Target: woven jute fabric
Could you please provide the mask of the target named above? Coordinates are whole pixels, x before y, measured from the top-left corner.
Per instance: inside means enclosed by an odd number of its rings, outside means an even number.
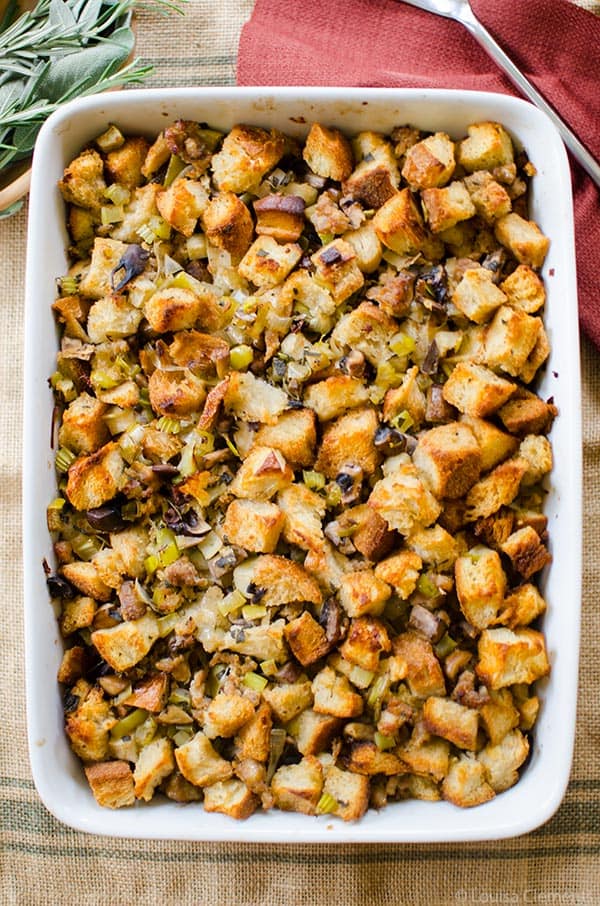
[[[51,906],[154,906],[422,906],[450,906],[454,904],[600,904],[600,857],[600,649],[597,638],[597,589],[600,584],[600,355],[588,341],[582,341],[584,453],[584,591],[577,737],[571,783],[563,804],[554,818],[540,830],[513,840],[487,844],[383,846],[214,844],[117,840],[80,834],[58,823],[39,801],[30,776],[26,738],[22,604],[21,516],[20,512],[23,296],[27,211],[0,223],[0,302],[3,322],[0,332],[0,477],[0,563],[2,596],[0,606],[0,904],[47,904]],[[184,18],[140,13],[137,28],[139,53],[157,67],[149,85],[166,86],[233,84],[239,31],[253,9],[251,0],[190,0]],[[587,0],[580,4],[600,13],[599,0]],[[575,609],[578,601],[565,599],[558,605]]]

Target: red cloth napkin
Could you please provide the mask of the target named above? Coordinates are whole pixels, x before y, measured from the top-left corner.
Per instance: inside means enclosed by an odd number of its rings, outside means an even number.
[[[519,94],[462,25],[392,0],[257,0],[252,16],[241,34],[237,68],[239,85],[325,85],[462,88]],[[471,0],[474,12],[518,65],[565,119],[596,159],[600,159],[600,18],[563,0]],[[575,202],[576,240],[580,325],[600,348],[600,282],[596,268],[600,267],[600,190],[575,163],[572,167]]]

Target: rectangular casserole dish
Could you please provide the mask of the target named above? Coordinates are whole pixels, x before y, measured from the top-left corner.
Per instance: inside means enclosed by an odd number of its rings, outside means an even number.
[[[562,142],[547,117],[528,103],[511,97],[465,91],[325,88],[194,88],[133,91],[87,98],[66,105],[47,121],[36,144],[30,201],[25,322],[24,501],[24,563],[27,697],[30,756],[34,780],[43,802],[58,819],[79,830],[118,837],[267,842],[427,842],[497,839],[525,833],[549,819],[561,803],[568,781],[574,740],[579,636],[581,567],[581,483],[579,358],[573,224],[569,166]],[[408,123],[424,130],[446,130],[454,139],[464,135],[470,122],[496,120],[509,130],[517,146],[525,149],[538,171],[532,182],[530,215],[552,241],[543,271],[547,294],[545,321],[553,351],[537,391],[543,398],[553,397],[559,412],[551,434],[555,460],[546,505],[553,563],[544,573],[541,589],[550,606],[542,621],[552,667],[550,678],[537,685],[543,706],[533,733],[531,757],[517,785],[484,805],[465,811],[444,802],[403,801],[368,813],[356,824],[277,811],[255,814],[246,823],[166,800],[114,812],[97,805],[64,733],[62,708],[56,676],[63,645],[47,592],[42,561],[54,562],[46,524],[46,505],[55,495],[54,451],[50,444],[53,398],[47,381],[55,366],[57,334],[50,306],[55,296],[54,278],[67,271],[65,207],[56,184],[65,166],[83,146],[113,122],[131,134],[154,135],[176,118],[202,120],[223,131],[240,122],[276,128],[293,135],[304,136],[313,120],[353,133],[366,129],[388,132],[395,126]]]

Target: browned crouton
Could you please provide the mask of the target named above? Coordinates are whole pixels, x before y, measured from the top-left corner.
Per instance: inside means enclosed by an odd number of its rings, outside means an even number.
[[[298,751],[304,755],[315,755],[327,749],[332,740],[340,731],[342,724],[339,718],[334,717],[324,714],[319,714],[311,708],[306,708],[291,721],[287,728],[289,733],[295,740]]]
[[[132,189],[142,185],[142,174],[141,170],[149,149],[149,144],[143,136],[128,137],[121,147],[107,153],[106,158],[106,169],[113,181]]]
[[[132,805],[135,801],[133,774],[129,763],[125,761],[110,761],[84,766],[85,773],[94,796],[100,806],[114,809]]]
[[[69,468],[66,495],[74,507],[79,510],[85,510],[97,507],[114,497],[118,490],[120,481],[124,470],[124,463],[116,443],[110,442],[88,456],[77,459]]]
[[[104,202],[104,192],[106,188],[103,173],[104,166],[101,156],[94,149],[87,149],[74,159],[64,171],[63,176],[59,183],[59,187],[63,197],[66,201],[83,208],[98,210]]]
[[[475,750],[477,742],[477,737],[479,722],[477,711],[466,707],[450,699],[434,696],[426,700],[423,707],[423,716],[426,728],[432,734],[443,737],[453,744],[462,749]]]
[[[135,797],[147,801],[151,799],[157,786],[175,769],[175,762],[173,758],[173,744],[168,738],[160,737],[155,739],[141,749],[133,774]]]
[[[122,703],[131,707],[141,708],[152,713],[158,713],[166,706],[169,687],[169,683],[168,674],[157,672],[148,675],[141,680],[135,683],[131,695]]]
[[[382,248],[381,243],[373,227],[372,223],[366,223],[357,229],[344,233],[342,238],[352,246],[356,255],[356,261],[361,271],[367,274],[373,273],[380,266],[382,255]]]
[[[537,339],[529,356],[520,371],[519,376],[523,383],[528,384],[532,381],[536,375],[538,370],[544,363],[547,359],[550,353],[550,344],[544,326],[540,322],[540,327]]]
[[[480,710],[481,720],[492,745],[496,745],[513,729],[519,725],[520,715],[513,702],[513,698],[509,689],[503,688],[489,693],[490,700],[482,705]]]
[[[353,157],[350,143],[338,129],[331,129],[317,123],[313,123],[308,134],[303,151],[303,158],[314,173],[322,177],[341,181],[348,178],[353,169]]]
[[[314,411],[320,421],[327,421],[340,415],[348,409],[361,405],[368,401],[368,389],[359,379],[340,374],[332,376],[309,386],[304,394],[304,402],[308,409]]]
[[[257,185],[262,179],[278,162],[285,152],[286,148],[285,136],[276,130],[267,131],[257,127],[237,124],[225,137],[221,149],[212,159],[213,178],[220,190],[242,193]]]
[[[391,588],[371,570],[362,569],[345,574],[340,580],[339,602],[350,617],[359,617],[367,614],[378,615],[382,613],[386,602],[391,594]]]
[[[514,631],[504,628],[483,630],[478,643],[479,660],[476,666],[477,675],[490,688],[495,690],[519,683],[531,683],[549,674],[550,668],[543,635],[535,630],[521,629]]]
[[[61,569],[62,575],[83,594],[103,603],[111,599],[112,593],[109,587],[100,575],[98,568],[93,562],[79,561],[74,561],[64,565]],[[81,606],[83,610],[89,609],[82,604]]]
[[[200,332],[195,330],[179,331],[174,335],[173,342],[169,345],[169,354],[175,364],[185,368],[199,369],[214,374],[215,366],[228,361],[229,357],[229,344],[225,341],[210,334]]]
[[[507,540],[502,544],[502,550],[510,559],[514,567],[526,580],[542,569],[552,561],[552,557],[536,532],[531,526],[524,526],[511,534]]]
[[[361,508],[361,514],[358,520],[358,528],[351,537],[356,549],[367,559],[373,561],[379,561],[389,553],[395,543],[395,536],[383,518],[371,508],[367,506]]]
[[[261,426],[255,436],[255,444],[274,448],[280,451],[292,468],[305,467],[310,466],[314,459],[314,452],[316,444],[316,423],[315,414],[311,408],[283,411],[274,424]]]
[[[275,425],[289,402],[287,394],[279,388],[273,386],[266,381],[256,377],[250,372],[234,372],[230,376],[224,399],[225,409],[244,421],[257,421],[267,424]]]
[[[236,755],[239,760],[251,759],[264,762],[268,759],[271,746],[270,734],[272,726],[271,709],[267,702],[262,702],[250,718],[238,731],[235,737],[235,749]]]
[[[468,362],[459,362],[453,370],[443,388],[443,396],[446,401],[457,408],[461,412],[471,416],[484,417],[496,411],[514,395],[517,389],[516,385],[511,382],[499,377],[483,366]]]
[[[314,280],[329,291],[336,304],[340,304],[363,286],[364,278],[356,259],[356,254],[352,245],[344,240],[337,238],[313,254],[311,260],[315,267]]]
[[[91,298],[99,299],[112,293],[111,275],[128,247],[125,243],[108,238],[96,237],[94,241],[89,268],[80,282],[79,289],[82,294]]]
[[[198,220],[205,210],[208,204],[208,191],[204,182],[184,177],[177,177],[169,187],[156,195],[156,205],[159,212],[166,222],[171,225],[173,229],[187,237],[193,234]]]
[[[67,447],[76,453],[93,453],[109,439],[110,434],[103,417],[108,407],[84,391],[70,404],[63,414],[61,426],[59,432],[59,445]]]
[[[281,767],[275,772],[271,784],[271,789],[275,798],[276,805],[283,810],[299,812],[310,815],[314,815],[320,798],[323,784],[323,769],[317,758],[313,756],[305,756],[300,763]]]
[[[326,591],[331,591],[339,588],[342,576],[353,569],[346,557],[334,548],[335,547],[326,540],[319,550],[310,550],[305,558],[304,565],[307,571],[312,574]]]
[[[431,642],[410,631],[401,634],[394,639],[392,644],[394,655],[406,662],[407,668],[406,680],[413,695],[423,699],[431,696],[444,696],[446,691],[444,678],[440,664],[434,653]]]
[[[412,551],[402,551],[381,561],[375,568],[375,575],[393,587],[396,593],[402,600],[406,600],[415,589],[422,565],[422,561],[419,555]]]
[[[437,260],[443,253],[443,243],[431,235],[425,226],[419,209],[409,189],[405,188],[391,196],[378,210],[373,219],[373,225],[380,240],[385,246],[400,255],[412,256],[422,252],[425,258],[429,260]]]
[[[527,265],[521,263],[499,286],[505,294],[509,303],[515,308],[519,308],[529,314],[535,313],[545,304],[546,296],[543,282],[533,269]]]
[[[518,770],[528,756],[529,750],[529,742],[518,729],[505,735],[502,741],[496,744],[489,744],[478,754],[478,759],[486,769],[488,782],[496,793],[502,792],[515,784],[518,779]]]
[[[501,507],[512,503],[519,491],[521,481],[527,470],[527,464],[525,460],[516,457],[505,461],[496,467],[470,489],[466,498],[467,509],[465,514],[467,521],[472,521],[489,516]]]
[[[308,488],[303,484],[292,484],[278,495],[277,501],[283,516],[283,534],[286,541],[307,550],[320,547],[324,539],[322,523],[326,510],[325,499]]]
[[[304,199],[296,195],[284,195],[274,192],[254,202],[254,209],[257,216],[256,231],[257,235],[264,235],[271,236],[279,242],[294,242],[298,240],[304,228],[305,222],[304,214],[305,204]]]
[[[452,302],[466,317],[479,324],[486,322],[494,311],[506,302],[506,296],[493,282],[493,274],[489,269],[479,266],[466,269],[452,294]]]
[[[537,341],[542,323],[540,319],[529,315],[519,309],[514,309],[507,305],[502,305],[496,312],[486,331],[483,354],[483,360],[491,369],[498,368],[514,377],[518,376],[526,363]]]
[[[481,457],[479,445],[469,427],[457,422],[434,427],[420,435],[413,457],[413,461],[422,474],[433,493],[439,498],[447,497],[452,498],[462,497],[479,478],[481,467]]]
[[[106,629],[99,629],[92,633],[92,642],[100,655],[115,671],[121,672],[128,669],[136,664],[147,655],[159,635],[159,629],[156,617],[151,613],[147,613],[142,617],[136,620],[123,622]]]
[[[468,415],[460,415],[460,422],[468,426],[477,440],[481,455],[481,471],[485,473],[513,454],[517,450],[518,442],[512,435],[505,433],[490,422],[480,418]]]
[[[284,522],[284,514],[276,504],[263,501],[239,499],[231,502],[227,510],[223,526],[223,532],[229,543],[233,544],[252,552],[270,553],[275,550]]]
[[[529,434],[547,434],[558,411],[551,401],[545,402],[534,394],[525,390],[519,390],[514,399],[507,402],[499,409],[498,414],[501,420],[509,432],[519,437],[523,437]]]
[[[150,403],[155,413],[168,416],[185,417],[195,412],[199,412],[206,397],[206,391],[204,382],[195,376],[191,371],[187,371],[182,375],[178,372],[156,369],[149,378],[148,385],[148,391]]]
[[[321,658],[329,651],[331,647],[324,630],[308,611],[304,611],[301,615],[287,624],[284,631],[286,639],[296,659],[304,666],[308,666]]]
[[[96,611],[96,601],[90,597],[77,597],[63,601],[61,610],[60,623],[61,634],[66,637],[82,628],[86,628],[92,625]],[[110,590],[105,592],[101,587],[104,597],[110,597]],[[85,585],[89,590],[90,586],[86,580]],[[62,573],[69,579],[69,574]],[[70,580],[75,584],[72,577]]]
[[[419,774],[429,774],[436,780],[441,780],[448,774],[450,748],[448,742],[440,737],[431,739],[427,738],[423,739],[421,734],[415,739],[415,733],[411,739],[398,753],[403,763],[412,771]]]
[[[238,497],[259,500],[268,500],[291,483],[293,479],[293,473],[280,452],[269,447],[256,446],[250,452],[241,465],[230,487],[231,493]]]
[[[200,730],[192,739],[175,749],[175,759],[180,770],[184,777],[194,785],[204,787],[229,778],[232,774],[232,765],[216,752],[210,741]]]
[[[397,416],[406,411],[412,420],[414,427],[418,429],[426,416],[427,400],[419,385],[419,378],[420,372],[418,366],[413,366],[407,370],[399,387],[388,390],[385,395],[383,407],[383,419],[389,422]]]
[[[334,478],[351,464],[360,467],[365,474],[372,474],[378,466],[380,456],[374,444],[374,437],[378,426],[377,415],[373,409],[361,409],[343,415],[332,424],[326,428],[315,465],[316,470],[320,471],[330,478]]]
[[[90,340],[94,343],[100,343],[113,339],[120,339],[135,334],[142,318],[142,312],[131,305],[125,297],[117,294],[102,297],[90,307],[86,327]]]
[[[239,265],[239,273],[257,287],[272,287],[282,282],[301,258],[303,249],[296,243],[279,244],[271,235],[261,235],[252,244],[243,257]]]
[[[231,778],[205,787],[203,803],[206,812],[219,812],[239,820],[245,820],[254,812],[261,802],[240,779]]]
[[[85,665],[85,649],[80,645],[75,645],[64,652],[57,674],[57,678],[58,682],[70,686],[83,676]]]
[[[203,730],[208,739],[213,739],[217,737],[230,737],[236,734],[254,715],[254,707],[249,699],[238,693],[219,692],[210,703],[204,714]]]
[[[311,682],[303,680],[293,683],[280,684],[266,688],[263,692],[263,696],[269,705],[276,719],[282,723],[287,723],[295,718],[299,713],[312,705],[313,701]]]
[[[434,188],[424,189],[421,194],[426,219],[432,232],[437,233],[453,227],[459,222],[471,218],[477,212],[464,182],[456,181],[443,188]]]
[[[510,137],[502,125],[494,122],[479,122],[468,127],[468,137],[459,143],[458,150],[458,162],[469,172],[484,170],[492,170],[512,163],[514,158],[513,145]]]
[[[98,686],[90,687],[86,680],[81,680],[70,690],[72,695],[79,701],[75,710],[68,712],[66,718],[65,729],[74,752],[85,762],[95,762],[104,760],[108,754],[109,731],[115,724],[115,718],[111,715],[109,703],[104,699],[102,689]]]
[[[352,743],[344,758],[345,765],[350,771],[361,774],[368,775],[382,774],[389,776],[401,773],[403,769],[402,763],[396,754],[388,751],[380,751],[374,742],[367,740],[359,740]]]
[[[361,132],[354,140],[355,149],[360,159],[356,168],[343,185],[343,192],[361,202],[366,208],[377,209],[389,198],[393,195],[398,188],[400,178],[397,161],[390,144],[381,134],[372,132]]]
[[[522,626],[526,626],[532,622],[546,610],[546,602],[536,587],[530,583],[526,583],[512,590],[510,594],[504,599],[502,612],[499,617],[499,621],[512,629]]]
[[[495,235],[499,242],[508,249],[520,263],[538,269],[542,267],[551,241],[543,234],[535,222],[526,220],[516,213],[512,212],[497,220],[495,226]]]
[[[397,324],[395,320],[371,302],[361,302],[356,308],[341,317],[334,328],[332,335],[332,341],[336,344],[351,350],[358,350],[376,367],[384,361],[388,360],[393,354],[389,346],[390,341],[397,331]]]
[[[438,523],[431,527],[418,530],[408,537],[405,544],[412,551],[416,552],[424,563],[437,569],[446,570],[452,567],[459,553],[459,544],[455,538]]]
[[[412,189],[424,189],[441,186],[447,183],[453,174],[455,166],[454,144],[446,133],[438,132],[418,142],[407,149],[405,161],[402,171],[402,175]]]
[[[369,781],[368,776],[342,770],[332,765],[326,770],[323,793],[332,797],[337,804],[331,813],[345,821],[354,821],[360,819],[367,809],[369,796]]]
[[[451,764],[448,774],[442,785],[442,794],[443,798],[460,807],[471,807],[485,803],[496,795],[487,780],[487,772],[484,766],[474,757],[467,755],[463,755]]]
[[[489,171],[478,171],[465,178],[464,183],[468,191],[477,214],[488,224],[492,224],[495,220],[511,211],[511,199],[506,189],[494,179]]]
[[[312,682],[312,690],[314,698],[313,707],[316,713],[326,714],[336,717],[357,717],[362,713],[364,705],[363,699],[358,693],[354,692],[347,678],[336,673],[332,668],[327,666],[316,675]]]
[[[173,287],[155,291],[144,306],[144,313],[152,329],[159,333],[183,330],[194,327],[202,310],[202,303],[200,297],[188,289]]]
[[[345,640],[340,647],[340,651],[344,659],[361,667],[365,670],[374,672],[378,669],[380,656],[391,651],[391,643],[386,628],[380,620],[370,616],[362,616],[356,619],[351,620],[349,629]]]
[[[281,556],[268,554],[256,557],[251,564],[251,571],[247,572],[247,563],[243,566],[249,577],[248,582],[253,584],[258,589],[266,589],[260,600],[266,606],[280,606],[287,603],[299,601],[312,603],[318,605],[322,603],[323,597],[317,583],[300,564]],[[241,588],[242,593],[247,593],[247,588]]]
[[[455,564],[455,576],[456,590],[462,611],[468,621],[478,629],[484,629],[494,622],[502,605],[506,589],[506,578],[498,552],[479,546],[469,551],[466,555],[458,558]]]
[[[232,192],[223,192],[209,201],[202,215],[202,220],[207,239],[214,245],[228,252],[236,260],[241,259],[248,249],[252,241],[253,229],[253,222],[247,206]]]
[[[388,524],[391,528],[397,530],[407,537],[420,527],[429,525],[435,521],[441,512],[441,506],[420,478],[416,467],[411,461],[399,465],[397,469],[377,482],[373,488],[368,503]]]

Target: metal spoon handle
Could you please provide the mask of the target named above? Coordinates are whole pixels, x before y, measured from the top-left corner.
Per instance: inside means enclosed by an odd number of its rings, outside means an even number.
[[[538,107],[546,113],[556,126],[564,142],[575,158],[600,188],[600,165],[588,151],[583,144],[527,78],[523,74],[499,45],[481,22],[476,18],[471,9],[466,7],[460,17],[460,21],[502,69],[521,92]]]

